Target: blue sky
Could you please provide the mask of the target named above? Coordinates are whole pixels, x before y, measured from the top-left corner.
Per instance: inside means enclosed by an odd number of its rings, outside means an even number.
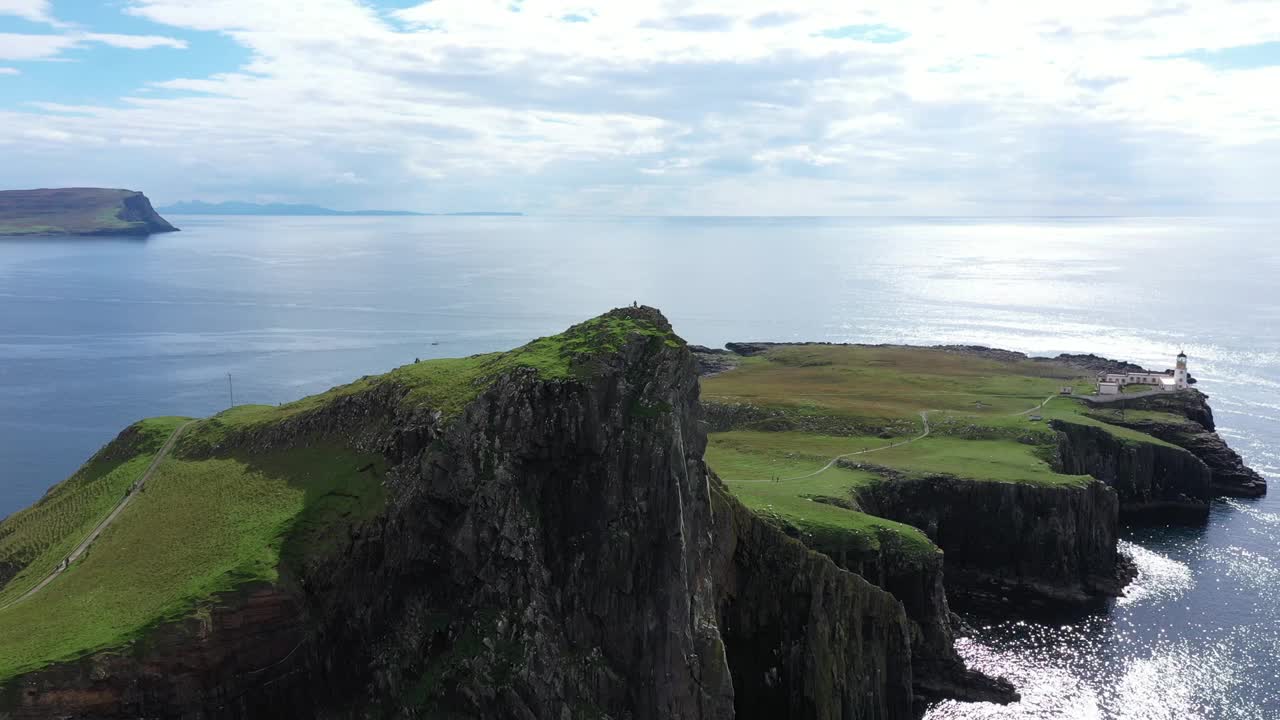
[[[625,4],[574,0],[310,0],[306,3],[263,0],[0,0],[0,188],[100,184],[142,189],[160,203],[191,199],[308,202],[343,208],[500,209],[537,213],[955,215],[1256,213],[1273,211],[1272,189],[1280,176],[1280,17],[1271,1],[1082,0],[1060,3],[870,0],[852,7],[813,0],[633,0]]]

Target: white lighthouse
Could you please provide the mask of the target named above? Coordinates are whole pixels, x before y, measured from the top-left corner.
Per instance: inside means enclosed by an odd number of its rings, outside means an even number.
[[[1184,352],[1180,352],[1176,359],[1176,366],[1174,372],[1174,385],[1178,390],[1189,388],[1187,364],[1187,356]]]
[[[1160,391],[1169,392],[1186,389],[1190,387],[1187,365],[1187,355],[1181,351],[1176,358],[1176,368],[1159,373],[1142,371],[1130,372],[1101,372],[1098,377],[1098,393],[1102,395],[1114,395],[1121,394],[1126,386],[1133,385],[1145,386],[1151,391]]]

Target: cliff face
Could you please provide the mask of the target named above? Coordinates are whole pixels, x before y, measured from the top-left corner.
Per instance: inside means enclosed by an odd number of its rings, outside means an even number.
[[[149,200],[139,191],[97,188],[60,188],[48,189],[0,191],[0,235],[110,235],[143,236],[177,230],[154,210]]]
[[[717,485],[713,490],[718,527],[716,547],[723,636],[735,694],[736,717],[748,720],[770,720],[774,718],[852,718],[913,717],[911,626],[900,602],[856,575],[841,570],[825,556],[807,550],[752,514]]]
[[[1116,489],[1122,518],[1132,520],[1202,522],[1207,518],[1211,496],[1209,468],[1195,456],[1183,449],[1154,444],[1121,440],[1102,428],[1076,423],[1054,421],[1050,424],[1058,433],[1059,442],[1055,460],[1059,471],[1070,474],[1089,474]]]
[[[1245,465],[1240,455],[1228,446],[1215,429],[1215,421],[1206,395],[1195,390],[1175,394],[1144,397],[1134,403],[1132,407],[1169,413],[1186,418],[1186,422],[1165,422],[1153,420],[1126,421],[1112,418],[1108,421],[1146,433],[1187,450],[1207,465],[1211,473],[1211,494],[1218,496],[1257,497],[1266,495],[1267,481],[1258,473]]]
[[[158,628],[150,638],[185,638],[186,650],[151,639],[121,653],[104,653],[30,674],[6,686],[2,709],[21,717],[198,717],[715,718],[856,718],[893,720],[913,717],[912,624],[899,600],[762,522],[726,494],[702,464],[705,443],[693,359],[682,345],[636,335],[617,353],[600,357],[574,380],[543,380],[531,369],[503,374],[455,419],[425,409],[405,410],[394,391],[359,393],[264,432],[228,439],[241,450],[337,442],[383,453],[390,464],[388,508],[379,518],[336,540],[339,550],[304,567],[287,568],[269,603],[252,594],[229,599],[195,630],[188,621]],[[641,308],[614,312],[670,331],[657,311]],[[185,452],[222,452],[226,448],[189,446]]]
[[[914,692],[919,700],[954,699],[1007,703],[1018,698],[1013,686],[1002,679],[996,680],[967,669],[956,651],[951,611],[944,586],[943,555],[938,553],[927,556],[905,551],[891,533],[882,533],[878,548],[864,552],[854,552],[846,548],[828,548],[816,543],[809,546],[828,556],[839,565],[887,591],[902,603],[910,623]]]
[[[1114,492],[1098,481],[1082,486],[1042,486],[1019,483],[978,482],[940,475],[914,479],[898,477],[858,490],[857,499],[864,511],[921,528],[946,554],[946,595],[956,606],[990,612],[1014,610],[1019,613],[1089,607],[1117,595],[1131,577],[1131,570],[1117,552],[1118,501]]]

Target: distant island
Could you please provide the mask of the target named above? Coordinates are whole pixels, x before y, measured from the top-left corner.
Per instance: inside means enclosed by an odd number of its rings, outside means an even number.
[[[76,235],[99,236],[141,236],[178,230],[155,211],[147,197],[142,192],[120,189],[86,188],[62,188],[0,191],[0,236],[59,236]]]
[[[524,213],[504,212],[478,212],[426,213],[398,210],[368,210],[342,211],[309,204],[260,203],[236,202],[208,203],[200,201],[178,202],[163,208],[162,212],[173,214],[194,215],[281,216],[367,216],[382,217],[405,216],[520,216]]]

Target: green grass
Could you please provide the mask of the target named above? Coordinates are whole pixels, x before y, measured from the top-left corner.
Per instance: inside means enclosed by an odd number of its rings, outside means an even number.
[[[0,679],[98,650],[123,646],[157,623],[187,615],[215,595],[251,581],[277,581],[282,562],[297,563],[339,549],[346,524],[374,516],[383,505],[382,459],[335,448],[310,448],[254,457],[227,457],[196,461],[173,459],[166,460],[136,499],[75,565],[38,594],[0,611]]]
[[[884,543],[891,543],[908,557],[936,554],[937,548],[917,529],[850,509],[853,488],[879,480],[873,473],[833,467],[812,478],[771,482],[772,477],[791,477],[818,469],[825,461],[816,465],[808,458],[763,457],[758,453],[737,448],[732,439],[719,438],[709,445],[706,456],[708,463],[722,478],[731,493],[749,508],[767,520],[796,534],[811,548],[838,558],[842,553],[864,554],[879,551]]]
[[[773,420],[745,420],[741,428],[710,435],[706,459],[733,494],[757,512],[808,536],[814,549],[833,548],[837,551],[870,548],[892,530],[910,544],[914,538],[871,517],[814,498],[845,498],[867,483],[893,481],[882,467],[907,475],[945,474],[977,482],[1004,482],[1067,487],[1087,485],[1093,478],[1056,473],[1050,463],[1058,440],[1049,423],[1058,420],[1100,427],[1124,442],[1168,444],[1143,433],[1115,425],[1080,401],[1058,394],[1067,384],[1083,392],[1094,384],[1076,368],[1054,362],[1006,361],[925,348],[836,346],[781,346],[744,360],[739,367],[703,381],[704,401],[755,406],[794,420],[817,415],[834,421],[777,423]],[[833,466],[812,477],[796,479],[822,469],[836,456],[869,450],[846,459],[867,466],[863,469]],[[886,447],[920,435],[922,411],[928,411],[931,436],[896,447]],[[808,430],[760,431],[763,423]]]
[[[738,368],[703,381],[703,399],[710,401],[810,409],[810,411],[866,418],[898,419],[915,417],[925,409],[970,413],[979,417],[996,417],[1022,411],[1057,393],[1063,385],[1084,385],[1087,381],[1077,370],[1054,363],[1022,362],[1009,363],[927,348],[843,346],[783,346],[747,360]]]
[[[1012,440],[974,440],[942,436],[931,436],[896,448],[889,448],[850,457],[849,462],[885,466],[911,474],[948,474],[976,481],[1016,482],[1044,485],[1077,485],[1088,482],[1088,477],[1056,474],[1045,459],[1052,449],[1044,445],[1031,445]],[[819,470],[835,456],[887,445],[892,441],[863,437],[841,438],[810,435],[806,433],[734,431],[712,434],[706,457],[712,468],[734,488],[733,480],[752,480],[775,477],[794,477]],[[814,479],[842,470],[834,467]]]
[[[126,491],[143,473],[166,440],[187,419],[183,418],[155,418],[137,423],[97,454],[71,478],[53,488],[36,504],[11,516],[0,523],[0,564],[24,567],[0,591],[0,607],[19,596],[44,578],[86,538],[97,524],[110,513],[123,498]]]
[[[1184,417],[1176,414],[1160,411],[1120,409],[1112,407],[1103,407],[1087,412],[1087,417],[1109,424],[1114,424],[1120,422],[1132,423],[1137,422],[1154,422],[1178,426],[1186,425],[1190,422]]]
[[[669,330],[655,326],[642,311],[622,309],[579,324],[558,335],[538,339],[511,351],[460,358],[428,360],[403,366],[383,375],[369,376],[326,392],[279,406],[252,405],[233,408],[198,424],[184,444],[213,440],[235,430],[274,423],[322,409],[337,400],[391,385],[405,390],[404,405],[433,408],[448,417],[458,414],[498,378],[515,370],[528,369],[544,380],[565,380],[589,378],[598,370],[600,363],[609,362],[626,342],[638,339],[647,343],[651,350],[680,346],[684,343]]]

